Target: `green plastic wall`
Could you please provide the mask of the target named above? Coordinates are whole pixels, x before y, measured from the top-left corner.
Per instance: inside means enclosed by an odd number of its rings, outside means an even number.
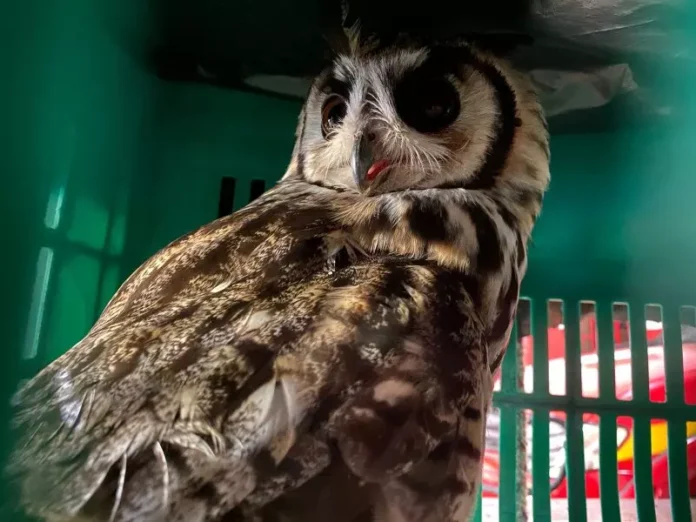
[[[292,150],[300,103],[233,91],[226,91],[208,86],[161,83],[159,87],[160,102],[156,120],[157,153],[153,171],[155,192],[151,202],[151,233],[148,246],[151,252],[182,234],[217,217],[221,178],[232,177],[237,179],[234,202],[236,209],[248,203],[250,198],[249,180],[256,179],[265,181],[268,188],[285,172]]]
[[[0,83],[0,153],[2,238],[1,373],[2,418],[7,419],[7,398],[18,382],[65,351],[85,334],[117,287],[138,264],[174,238],[216,217],[222,177],[238,178],[234,202],[237,209],[250,199],[249,179],[263,179],[269,186],[283,173],[289,159],[299,104],[199,85],[176,85],[158,81],[148,68],[146,59],[154,24],[146,2],[131,0],[114,3],[73,0],[69,11],[57,0],[2,2],[0,53],[7,72]],[[665,305],[668,342],[666,348],[671,389],[679,385],[679,338],[674,336],[676,306],[696,304],[696,130],[693,107],[689,107],[675,125],[627,130],[609,134],[553,136],[552,143],[552,184],[530,248],[530,268],[522,293],[532,298],[536,331],[545,331],[545,299],[563,298],[569,311],[581,300],[596,300],[601,324],[610,324],[610,304],[616,301],[632,303],[633,319],[640,317],[642,305],[653,302]],[[503,389],[497,397],[507,424],[501,431],[505,466],[513,470],[516,407],[534,408],[535,444],[535,469],[549,469],[543,439],[551,406],[569,411],[569,447],[571,520],[583,522],[582,474],[580,413],[595,408],[604,412],[603,440],[612,441],[616,414],[636,412],[638,430],[653,416],[663,413],[638,393],[636,404],[617,405],[605,396],[601,404],[584,402],[577,391],[577,379],[568,378],[568,397],[550,398],[542,368],[538,368],[533,397],[523,397],[517,392],[514,355],[505,361]],[[548,520],[548,478],[535,476],[535,520]],[[670,409],[674,423],[696,418],[672,393]],[[510,471],[506,471],[501,492],[501,506],[515,506]],[[569,332],[567,350],[569,373],[577,369],[578,339]],[[675,484],[675,513],[685,517],[684,489]],[[670,441],[675,460],[684,454],[676,423]],[[693,72],[684,72],[684,83],[669,88],[681,91],[695,85]],[[603,390],[613,389],[613,369],[602,369]],[[610,493],[603,500],[610,520],[617,520]],[[600,353],[611,353],[611,337],[601,336]],[[643,500],[642,522],[651,519],[649,501]],[[544,341],[535,346],[535,360],[544,360]],[[5,455],[10,440],[4,435],[0,452]],[[641,362],[640,343],[635,343],[635,361]],[[570,332],[578,322],[570,316],[566,325]],[[685,477],[675,465],[673,480]],[[643,378],[639,363],[634,377]],[[602,462],[611,467],[611,455]],[[515,515],[508,509],[505,520]]]
[[[81,334],[118,283],[128,263],[126,249],[127,223],[142,205],[134,188],[143,186],[151,149],[149,141],[155,82],[141,56],[121,44],[117,30],[145,33],[149,26],[147,12],[131,1],[128,11],[93,9],[93,2],[76,0],[68,11],[60,1],[29,2],[4,5],[3,27],[3,54],[9,69],[2,82],[2,160],[0,167],[3,177],[2,208],[7,247],[5,289],[3,324],[4,355],[16,361],[25,348],[31,350],[33,332],[26,333],[32,305],[43,309],[43,318],[34,320],[47,356],[54,357],[66,349],[65,343]],[[34,285],[44,272],[50,272],[47,284],[58,301],[37,306]],[[126,16],[129,22],[117,26]]]
[[[84,334],[119,283],[143,256],[135,225],[144,206],[151,154],[156,82],[147,67],[145,50],[153,25],[146,1],[105,2],[70,0],[70,6],[56,0],[0,1],[0,61],[3,70],[0,82],[0,217],[3,229],[2,251],[0,395],[1,440],[0,463],[10,447],[6,429],[8,398],[21,378],[32,374]],[[11,520],[10,515],[0,509],[0,520]]]

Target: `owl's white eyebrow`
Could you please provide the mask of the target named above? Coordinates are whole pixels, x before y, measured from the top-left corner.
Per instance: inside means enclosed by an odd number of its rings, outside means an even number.
[[[351,83],[357,75],[357,69],[355,65],[348,57],[341,56],[336,60],[334,62],[332,70],[334,78],[347,83]]]
[[[427,50],[423,49],[415,50],[401,50],[400,52],[386,56],[382,61],[382,68],[390,74],[393,78],[398,79],[409,71],[414,69],[423,64],[427,57]]]

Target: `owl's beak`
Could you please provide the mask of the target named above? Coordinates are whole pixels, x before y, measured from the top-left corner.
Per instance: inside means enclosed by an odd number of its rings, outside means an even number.
[[[352,154],[351,163],[354,180],[358,188],[362,191],[366,189],[382,170],[383,170],[390,164],[385,160],[376,160],[374,154],[374,142],[375,138],[373,133],[368,131],[362,133],[356,139]]]

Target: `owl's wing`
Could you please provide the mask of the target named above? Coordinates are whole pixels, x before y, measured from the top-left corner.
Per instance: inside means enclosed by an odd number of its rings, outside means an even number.
[[[34,378],[17,394],[15,425],[23,434],[10,469],[22,482],[23,502],[31,512],[52,520],[159,520],[214,521],[234,508],[254,514],[319,476],[331,463],[334,440],[352,476],[377,483],[404,476],[435,449],[460,438],[463,417],[482,418],[482,410],[461,414],[481,391],[478,373],[486,355],[479,323],[458,276],[400,260],[378,259],[349,260],[350,247],[334,241],[334,226],[320,206],[294,202],[271,192],[262,202],[235,216],[213,223],[167,247],[134,274],[113,299],[91,332],[77,345]]]

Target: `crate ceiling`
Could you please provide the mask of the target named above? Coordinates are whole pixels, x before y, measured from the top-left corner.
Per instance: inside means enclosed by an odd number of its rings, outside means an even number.
[[[614,127],[649,119],[665,119],[679,112],[679,98],[673,87],[680,71],[693,62],[693,49],[687,33],[689,16],[687,3],[680,0],[487,0],[429,0],[425,2],[399,2],[395,0],[352,0],[348,13],[349,20],[360,19],[367,32],[387,33],[398,30],[429,36],[477,35],[507,42],[528,39],[528,43],[518,46],[510,58],[520,67],[530,72],[539,86],[552,126],[558,130]],[[203,82],[230,88],[256,90],[275,95],[301,99],[306,92],[309,79],[319,71],[327,56],[326,35],[340,27],[341,7],[339,0],[269,1],[264,2],[217,0],[167,0],[160,12],[162,36],[156,55],[158,74],[167,80]]]

